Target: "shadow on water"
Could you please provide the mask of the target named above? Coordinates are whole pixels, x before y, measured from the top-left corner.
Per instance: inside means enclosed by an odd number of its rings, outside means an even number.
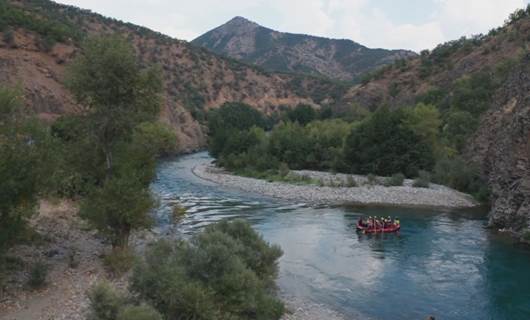
[[[279,288],[288,295],[322,304],[343,314],[347,319],[362,314],[375,319],[423,319],[429,314],[441,319],[530,319],[530,252],[485,230],[486,210],[456,211],[437,209],[343,206],[312,206],[273,199],[217,186],[196,177],[190,171],[194,166],[211,160],[204,152],[162,163],[159,168],[157,178],[151,189],[160,197],[160,208],[155,212],[159,232],[184,236],[192,234],[208,224],[224,219],[245,218],[269,241],[282,247],[284,254],[280,261]],[[366,235],[355,232],[355,223],[359,217],[368,215],[399,216],[402,222],[402,229],[398,234]],[[170,219],[172,207],[177,203],[185,207],[188,212],[177,224]]]

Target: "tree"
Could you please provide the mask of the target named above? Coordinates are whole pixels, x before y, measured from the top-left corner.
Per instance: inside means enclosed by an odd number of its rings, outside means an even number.
[[[47,181],[47,170],[53,163],[48,132],[35,120],[25,115],[23,111],[19,91],[0,87],[0,255],[16,241],[22,237],[28,220],[35,211],[39,194],[45,191]]]
[[[440,113],[434,105],[429,105],[420,103],[411,109],[404,109],[405,116],[403,120],[403,124],[426,142],[435,148],[437,147],[440,128],[442,122],[440,118]]]
[[[141,70],[134,54],[133,48],[123,39],[118,36],[105,36],[97,38],[88,39],[83,46],[83,54],[77,57],[68,68],[67,77],[67,84],[79,103],[86,108],[84,120],[88,122],[89,134],[93,137],[97,147],[104,154],[107,179],[111,175],[113,167],[113,152],[117,142],[128,138],[135,127],[142,122],[155,120],[160,108],[162,83],[156,68]]]
[[[80,210],[81,217],[88,219],[92,225],[109,238],[114,248],[123,249],[127,247],[130,234],[132,230],[147,228],[151,226],[152,220],[148,213],[154,204],[152,197],[148,189],[134,176],[134,172],[129,172],[130,176],[113,177],[105,181],[103,187],[96,189],[83,200]]]
[[[152,224],[148,213],[154,203],[148,187],[155,174],[155,159],[159,154],[168,153],[175,147],[174,136],[168,129],[153,123],[159,113],[161,82],[156,69],[151,68],[142,70],[137,61],[132,48],[125,40],[116,36],[105,36],[87,40],[83,47],[83,53],[68,68],[68,85],[81,105],[85,107],[84,113],[80,116],[68,119],[55,128],[55,132],[66,142],[70,142],[72,149],[76,149],[74,161],[81,170],[81,178],[94,183],[86,188],[87,195],[81,204],[80,214],[109,239],[114,249],[126,249],[131,231],[147,228]],[[79,145],[88,148],[88,166],[83,157],[83,150],[78,150]],[[74,129],[73,133],[68,133],[68,128]]]
[[[287,122],[279,124],[271,133],[269,139],[268,152],[280,161],[288,164],[291,169],[303,169],[311,159],[307,159],[312,147],[310,138],[307,133],[307,129],[296,123]]]
[[[221,155],[225,149],[225,145],[231,136],[238,132],[247,130],[253,127],[265,128],[266,122],[263,116],[260,112],[245,104],[241,103],[224,103],[219,109],[213,110],[208,113],[208,134],[209,138],[208,143],[208,150],[213,157],[217,157]]]
[[[400,111],[389,111],[385,107],[376,112],[369,118],[353,129],[346,139],[344,147],[345,162],[350,166],[352,172],[364,174],[370,173],[388,176],[401,171],[410,177],[416,175],[419,169],[430,170],[434,163],[433,148],[407,127],[403,125],[404,114]]]
[[[300,104],[293,109],[288,111],[287,114],[288,119],[293,122],[297,122],[301,125],[304,126],[310,122],[316,119],[317,115],[317,114],[313,107],[309,105],[301,104]]]
[[[442,131],[444,138],[446,138],[451,146],[452,146],[457,150],[462,150],[464,147],[468,137],[475,131],[478,125],[478,119],[470,113],[466,111],[452,111],[446,115],[445,124]]]

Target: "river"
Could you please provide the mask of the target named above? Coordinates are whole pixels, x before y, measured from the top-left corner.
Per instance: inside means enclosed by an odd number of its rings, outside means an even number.
[[[504,236],[495,234],[484,228],[486,217],[484,210],[455,212],[423,209],[385,208],[319,207],[273,199],[224,188],[202,180],[192,174],[191,168],[199,163],[211,160],[206,153],[197,153],[161,163],[152,189],[160,198],[160,207],[155,214],[158,220],[157,232],[185,236],[198,232],[204,226],[222,219],[245,218],[268,241],[281,246],[285,253],[280,261],[279,287],[283,295],[323,305],[348,319],[355,318],[384,319],[423,319],[429,315],[446,320],[477,319],[530,320],[530,251],[526,248],[516,245]],[[355,232],[354,224],[360,215],[392,215],[401,217],[402,229],[399,234],[375,235],[362,235]],[[172,222],[170,211],[176,201],[188,209],[187,214],[180,222]]]

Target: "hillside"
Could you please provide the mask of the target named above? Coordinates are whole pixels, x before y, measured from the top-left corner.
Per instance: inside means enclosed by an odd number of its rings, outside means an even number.
[[[204,34],[192,41],[193,44],[206,48],[216,53],[263,67],[265,70],[307,74],[323,76],[339,80],[349,81],[358,80],[362,74],[383,65],[391,63],[396,60],[416,56],[414,52],[402,50],[371,49],[350,40],[338,40],[299,34],[283,33],[263,27],[242,17],[236,17],[227,23]]]
[[[489,224],[498,228],[505,228],[520,235],[530,228],[530,87],[530,6],[525,10],[520,10],[511,15],[504,26],[491,30],[489,34],[476,36],[470,39],[463,38],[440,45],[432,51],[425,51],[417,58],[399,62],[374,72],[359,85],[351,88],[344,99],[373,110],[382,104],[397,108],[412,106],[419,102],[433,104],[440,110],[443,120],[442,135],[459,134],[462,154],[467,161],[477,164],[490,185],[492,206]]]
[[[63,114],[81,110],[62,84],[65,66],[79,51],[79,45],[86,36],[116,33],[121,34],[134,44],[142,63],[146,65],[160,65],[165,85],[165,103],[161,117],[162,121],[172,126],[178,134],[179,146],[182,151],[196,150],[206,144],[203,124],[205,113],[208,109],[215,108],[228,101],[242,101],[268,114],[282,105],[289,106],[305,103],[317,106],[322,103],[333,103],[347,90],[345,86],[314,78],[272,74],[230,59],[220,57],[182,41],[174,39],[142,27],[107,18],[89,11],[44,0],[0,0],[0,84],[21,85],[28,106],[42,118],[54,119]]]

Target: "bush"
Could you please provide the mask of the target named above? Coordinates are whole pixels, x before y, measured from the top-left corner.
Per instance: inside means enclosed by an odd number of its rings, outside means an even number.
[[[386,179],[385,185],[390,186],[402,186],[404,182],[405,178],[405,176],[401,173],[396,173]]]
[[[280,319],[285,307],[273,294],[278,270],[277,262],[282,253],[279,247],[271,246],[256,233],[247,222],[240,220],[232,222],[225,221],[206,227],[203,232],[195,235],[187,242],[182,241],[172,244],[162,241],[148,249],[144,260],[135,267],[131,280],[131,288],[138,296],[151,304],[168,319]]]
[[[419,176],[415,179],[413,183],[413,187],[422,188],[429,188],[431,179],[430,173],[426,171],[420,170],[419,172]]]
[[[472,164],[469,164],[460,157],[450,158],[445,158],[440,160],[435,164],[433,179],[436,183],[442,184],[463,192],[471,194],[479,201],[483,202],[487,202],[489,198],[489,189],[487,183],[482,179],[478,167]]]
[[[290,170],[288,165],[287,164],[282,162],[279,167],[278,172],[281,177],[285,177],[289,174]]]
[[[145,304],[138,306],[129,306],[125,307],[120,311],[118,316],[116,320],[162,320],[162,317],[159,312],[154,309],[150,306]]]
[[[522,234],[522,239],[526,241],[530,242],[530,229],[526,229]]]
[[[347,178],[346,182],[346,186],[351,188],[353,187],[357,187],[357,184],[353,176],[349,175]]]
[[[102,282],[93,287],[88,294],[90,306],[90,310],[87,319],[90,320],[116,320],[117,317],[121,309],[126,303],[126,298],[120,295],[106,282]]]
[[[114,274],[119,276],[125,273],[130,270],[134,263],[135,256],[130,249],[126,248],[124,249],[119,248],[112,250],[112,252],[104,257],[103,261],[106,267]]]
[[[369,185],[376,185],[378,184],[378,180],[376,176],[373,174],[371,173],[367,175],[367,179],[366,183]]]
[[[41,261],[37,261],[37,262],[33,264],[31,268],[29,273],[28,284],[31,288],[36,289],[44,287],[46,284],[48,272],[48,267],[45,263]]]

